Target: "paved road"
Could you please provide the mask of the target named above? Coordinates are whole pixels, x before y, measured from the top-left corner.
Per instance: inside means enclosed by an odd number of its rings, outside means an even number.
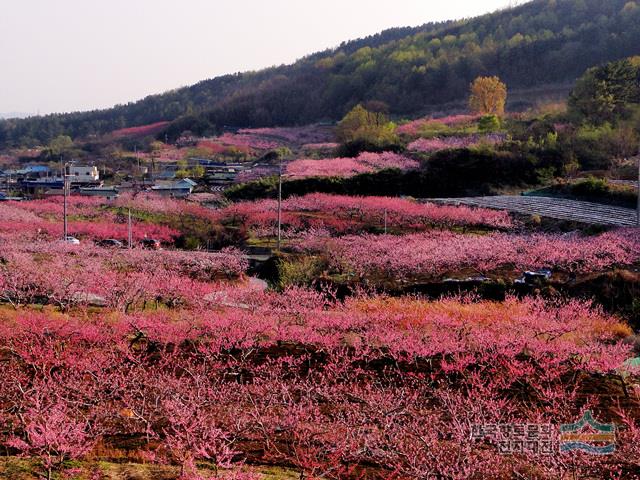
[[[580,222],[590,224],[614,226],[637,226],[637,212],[632,209],[588,202],[548,197],[526,196],[489,196],[485,197],[474,197],[427,199],[422,200],[436,203],[456,205],[465,205],[490,208],[525,214],[538,215],[545,217]]]

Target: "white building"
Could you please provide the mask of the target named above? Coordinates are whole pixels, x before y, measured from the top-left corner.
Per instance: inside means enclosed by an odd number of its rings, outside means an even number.
[[[99,172],[97,166],[70,166],[68,174],[71,183],[94,183],[99,181]]]

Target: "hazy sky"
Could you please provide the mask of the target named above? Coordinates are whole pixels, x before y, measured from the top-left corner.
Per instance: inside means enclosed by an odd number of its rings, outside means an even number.
[[[45,113],[107,107],[117,103],[124,103],[226,73],[257,69],[283,63],[290,63],[307,54],[337,45],[343,41],[369,35],[390,27],[419,25],[426,22],[474,16],[508,6],[508,0],[159,0],[0,0],[0,112]]]

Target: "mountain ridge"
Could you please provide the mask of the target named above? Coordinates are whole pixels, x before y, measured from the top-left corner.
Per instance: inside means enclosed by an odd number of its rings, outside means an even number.
[[[356,103],[372,100],[385,102],[394,115],[411,115],[428,107],[436,107],[464,98],[471,80],[479,75],[498,74],[514,90],[546,85],[569,84],[591,66],[640,53],[640,8],[635,1],[621,0],[533,0],[522,5],[469,19],[429,23],[416,27],[392,28],[371,36],[342,43],[337,47],[310,54],[289,65],[280,65],[257,71],[223,75],[108,109],[0,121],[0,146],[43,143],[60,134],[67,134],[75,138],[104,134],[117,129],[163,121],[173,122],[168,131],[173,138],[183,130],[205,133],[230,125],[242,127],[254,126],[290,125],[337,120]]]

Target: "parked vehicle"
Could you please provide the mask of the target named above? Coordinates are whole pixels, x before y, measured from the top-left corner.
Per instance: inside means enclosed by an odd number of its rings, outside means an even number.
[[[62,242],[74,245],[78,245],[80,244],[80,240],[72,236],[65,236]]]
[[[97,245],[106,248],[123,248],[123,245],[124,246],[122,242],[116,239],[104,239],[97,242]]]
[[[141,246],[146,249],[155,250],[160,250],[161,248],[161,244],[159,240],[155,239],[143,239],[141,242]]]

